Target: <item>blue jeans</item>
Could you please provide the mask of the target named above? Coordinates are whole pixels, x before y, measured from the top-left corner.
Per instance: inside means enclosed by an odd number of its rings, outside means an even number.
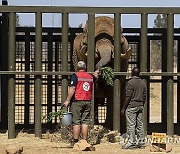
[[[143,106],[138,106],[140,107],[127,107],[126,112],[126,118],[127,130],[128,140],[127,145],[132,146],[130,145],[134,145],[143,146],[144,144],[144,136],[143,119]],[[136,137],[135,135],[137,132],[137,139],[136,141]]]

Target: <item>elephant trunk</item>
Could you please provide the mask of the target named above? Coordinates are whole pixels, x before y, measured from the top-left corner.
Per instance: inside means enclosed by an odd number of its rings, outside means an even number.
[[[98,57],[98,59],[100,59],[96,65],[96,69],[100,69],[103,65],[104,66],[110,62],[112,55],[113,47],[111,41],[108,39],[104,38],[102,39],[101,39],[96,42],[96,46],[95,50],[96,54]]]

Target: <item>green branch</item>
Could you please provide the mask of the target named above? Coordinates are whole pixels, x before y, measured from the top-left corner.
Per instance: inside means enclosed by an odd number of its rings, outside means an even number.
[[[112,68],[110,67],[103,67],[100,69],[102,77],[106,82],[107,84],[113,86],[114,72]]]
[[[44,116],[43,119],[46,119],[48,122],[52,120],[54,117],[57,118],[61,119],[62,118],[64,113],[66,113],[66,111],[62,109],[61,109],[57,112],[51,112]]]

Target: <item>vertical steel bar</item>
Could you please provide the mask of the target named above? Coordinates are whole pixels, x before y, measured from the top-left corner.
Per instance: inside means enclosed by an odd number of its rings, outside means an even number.
[[[2,45],[2,16],[0,16],[0,22],[1,20],[0,27],[0,49],[1,53],[0,51],[0,57],[2,57],[2,48],[3,50]],[[2,114],[1,116],[2,112],[1,108],[2,106],[2,94],[1,96],[2,91],[1,87],[3,86],[1,86],[2,76],[0,76],[0,122],[1,124]],[[0,58],[0,70],[2,70],[2,58]]]
[[[141,14],[141,45],[140,60],[140,70],[143,72],[147,72],[147,39],[148,41],[147,36],[147,14],[143,14],[145,13]],[[143,121],[144,127],[144,134],[147,135],[147,100],[146,103],[144,105],[144,114],[143,112],[144,117]],[[144,81],[147,83],[147,82],[145,79]]]
[[[180,94],[179,96],[180,92],[180,78],[178,75],[177,82],[177,122],[179,126],[180,124]],[[180,39],[178,39],[178,61],[177,59],[178,63],[178,72],[180,72]]]
[[[162,110],[161,115],[162,131],[165,132],[167,131],[167,97],[164,96],[167,96],[167,76],[162,76],[162,84],[161,101],[162,99],[161,103],[162,101],[161,106],[161,112]],[[162,72],[166,72],[167,70],[167,32],[165,32],[168,30],[165,30],[164,32],[163,30],[162,45],[162,62],[161,60],[162,64]]]
[[[24,120],[25,118],[24,123],[27,128],[29,124],[29,111],[30,107],[29,109],[30,101],[30,77],[29,75],[25,75],[25,97],[24,95],[25,99],[25,109]],[[29,71],[30,69],[30,32],[26,32],[25,35],[25,71]]]
[[[8,52],[7,54],[8,48],[8,13],[2,13],[2,36],[1,34],[2,42],[2,48],[0,58],[1,56],[1,70],[3,71],[7,71],[8,69]],[[8,109],[8,75],[2,75],[1,78],[1,100],[4,100],[2,101],[1,102],[1,122],[0,124],[1,128],[7,129],[8,127],[8,123],[7,119],[8,119],[7,115]],[[4,1],[4,4],[2,1],[2,5],[7,5],[7,1]]]
[[[93,13],[89,14],[88,15],[88,51],[87,66],[87,71],[89,72],[93,72],[94,70],[94,59],[95,43],[95,36],[94,38],[95,34],[95,14]],[[94,123],[94,89],[93,91],[93,95],[91,103],[91,116],[90,125],[92,126]]]
[[[121,15],[117,13],[115,14],[114,15],[114,53],[114,72],[119,72],[121,71],[120,67],[121,69],[121,48],[120,44],[121,34],[120,30],[121,28]],[[120,78],[119,76],[115,76],[114,82],[113,97],[113,130],[118,130],[119,133],[120,131],[120,105],[122,102],[120,101],[121,85]]]
[[[15,138],[15,75],[10,75],[8,79],[8,138],[11,139]],[[9,58],[8,56],[9,60],[8,70],[11,71],[15,71],[15,22],[15,13],[13,12],[11,12],[9,16]]]
[[[68,71],[68,14],[66,13],[62,13],[62,71]],[[62,103],[66,100],[67,96],[68,88],[68,83],[67,76],[62,76],[62,80],[61,99]]]
[[[60,43],[59,42],[55,42],[55,54],[54,52],[55,60],[55,71],[59,71],[59,61],[60,55],[58,54],[60,54],[59,50],[60,52],[60,47],[59,49]],[[54,92],[55,90],[55,97],[54,95],[55,99],[55,111],[57,112],[58,97],[58,89],[59,89],[58,85],[59,87],[58,82],[59,76],[57,75],[55,75],[55,87]],[[57,117],[55,120],[55,123],[57,123]]]
[[[173,72],[174,65],[173,61],[174,55],[174,49],[173,51],[174,43],[174,15],[170,13],[170,14],[167,15],[167,22],[168,20],[167,27],[167,59],[167,72]],[[174,100],[173,96],[174,92],[173,77],[169,77],[167,83],[167,134],[170,135],[174,135]]]
[[[53,37],[52,32],[49,32],[48,35],[48,71],[52,71],[52,66],[53,60],[52,62],[53,58],[52,60],[53,46]],[[47,100],[47,113],[53,112],[52,111],[52,75],[48,75],[47,81],[48,79],[48,83],[47,87],[48,85]],[[49,125],[53,123],[52,122],[48,122],[50,123],[47,125],[51,126]]]
[[[41,122],[41,103],[42,85],[41,77],[40,75],[36,75],[35,78],[35,137],[37,137],[41,138],[42,133]],[[42,66],[42,14],[39,12],[37,12],[35,18],[36,16],[36,20],[35,37],[35,71],[41,71],[42,69],[41,64]]]
[[[150,43],[150,39],[148,38],[147,53],[147,71],[150,72],[150,66],[151,68],[150,61],[150,50],[151,46]],[[147,79],[147,104],[151,103],[150,102],[150,76],[149,76],[145,79]],[[147,127],[149,125],[150,117],[150,107],[151,106],[147,105]]]
[[[91,13],[92,14],[88,14],[88,52],[87,67],[87,71],[90,72],[94,71],[94,59],[95,43],[95,37],[94,39],[95,33],[95,14]]]
[[[60,51],[59,53],[60,47],[59,49],[60,43],[59,42],[55,42],[55,71],[59,71],[59,67],[58,64],[59,66]],[[59,76],[56,75],[55,78],[55,111],[57,112],[58,97],[58,90],[59,86],[58,88],[58,82]],[[55,123],[57,123],[57,117],[55,120]],[[62,100],[62,97],[61,98]]]
[[[0,95],[0,127],[6,129],[7,129],[8,125],[8,120],[7,122],[8,116],[7,118],[8,106],[8,79],[7,75],[2,75],[4,76],[0,76]],[[8,13],[2,13],[2,21],[1,25],[2,27],[0,36],[1,38],[1,42],[0,46],[2,47],[0,50],[1,50],[0,55],[1,58],[0,63],[0,68],[3,72],[4,69],[5,71],[8,70],[8,53],[7,55],[8,47]],[[8,5],[8,2],[6,1],[2,1],[2,5]]]

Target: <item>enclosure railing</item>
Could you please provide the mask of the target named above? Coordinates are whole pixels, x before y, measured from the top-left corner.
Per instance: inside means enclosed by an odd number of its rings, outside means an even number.
[[[114,69],[115,73],[114,88],[113,127],[114,130],[120,131],[120,102],[119,104],[121,87],[120,86],[120,80],[119,76],[128,74],[125,72],[121,72],[120,67],[121,62],[120,57],[120,47],[118,43],[120,39],[119,31],[121,24],[121,14],[141,14],[141,49],[140,68],[143,73],[141,75],[150,76],[156,75],[161,76],[169,76],[167,83],[167,131],[168,135],[174,135],[173,110],[173,80],[172,76],[179,76],[179,73],[173,73],[173,46],[174,36],[173,32],[174,28],[174,14],[180,14],[180,7],[167,7],[169,8],[162,7],[158,8],[146,7],[82,7],[71,7],[37,6],[0,6],[0,13],[9,13],[9,60],[8,71],[0,71],[0,74],[9,74],[8,85],[8,138],[15,138],[15,80],[15,74],[32,74],[36,76],[35,79],[35,136],[41,138],[41,75],[45,74],[48,75],[63,75],[62,84],[62,101],[63,103],[67,95],[67,91],[68,83],[67,76],[73,72],[67,72],[68,64],[68,57],[67,53],[68,45],[68,19],[69,13],[84,13],[88,14],[88,24],[91,26],[88,26],[88,51],[94,51],[95,14],[114,14],[115,24],[115,37],[114,35],[115,43],[115,48]],[[41,72],[41,61],[42,57],[41,53],[42,49],[42,13],[61,13],[62,15],[62,72]],[[36,29],[35,34],[36,34],[35,45],[35,72],[16,72],[15,67],[15,13],[35,13],[35,18],[36,20],[35,25]],[[167,72],[164,72],[156,74],[147,72],[147,36],[148,14],[167,14],[167,22],[168,20],[167,29]],[[88,72],[94,72],[94,53],[90,52],[88,56],[87,65]],[[145,106],[144,129],[147,134],[147,103]]]

